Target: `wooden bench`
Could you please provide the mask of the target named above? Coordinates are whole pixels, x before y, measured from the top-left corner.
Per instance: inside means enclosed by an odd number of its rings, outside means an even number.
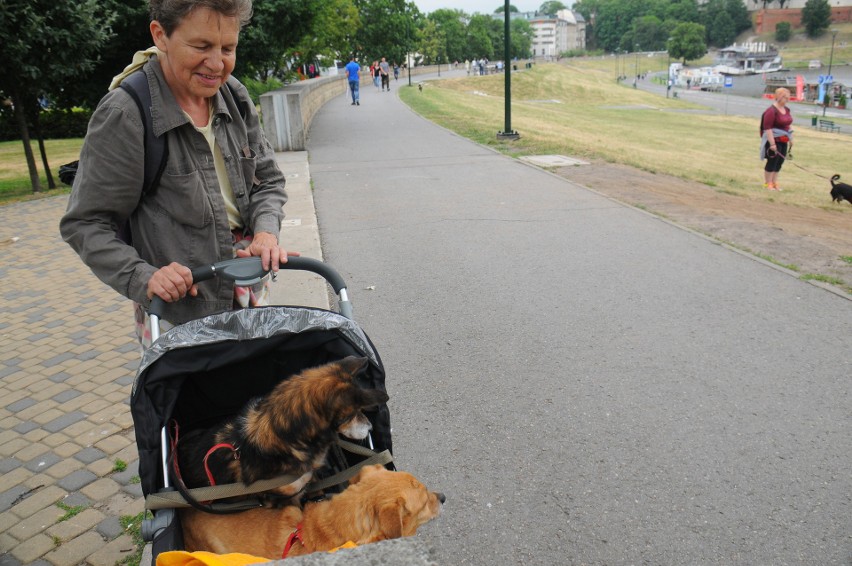
[[[836,125],[832,120],[819,119],[819,130],[821,131],[840,132],[840,127]]]

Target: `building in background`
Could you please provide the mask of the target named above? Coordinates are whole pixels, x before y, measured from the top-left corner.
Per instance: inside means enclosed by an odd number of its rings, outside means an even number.
[[[556,59],[567,51],[585,49],[585,34],[586,22],[580,14],[571,10],[561,10],[554,16],[550,16],[536,12],[517,12],[509,14],[511,18],[523,18],[529,22],[534,32],[531,49],[535,58]]]

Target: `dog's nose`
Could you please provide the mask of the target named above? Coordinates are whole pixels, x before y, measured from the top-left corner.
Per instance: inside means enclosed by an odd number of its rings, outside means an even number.
[[[441,504],[444,504],[446,500],[446,498],[444,494],[439,492],[437,492],[436,495]]]

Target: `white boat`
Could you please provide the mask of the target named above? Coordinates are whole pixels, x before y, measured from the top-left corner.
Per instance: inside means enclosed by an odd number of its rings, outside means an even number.
[[[782,70],[783,66],[780,54],[773,46],[764,42],[751,42],[738,45],[734,44],[719,51],[714,68],[718,73],[725,75],[746,75],[776,72]]]

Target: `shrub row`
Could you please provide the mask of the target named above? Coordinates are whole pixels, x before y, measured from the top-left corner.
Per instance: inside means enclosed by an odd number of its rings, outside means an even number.
[[[72,111],[50,110],[41,112],[39,117],[43,135],[45,139],[56,139],[81,138],[85,136],[91,112],[83,110],[76,109]],[[4,106],[0,112],[0,141],[18,140],[21,138],[18,126],[11,108]],[[30,136],[35,140],[35,133],[30,123]]]

